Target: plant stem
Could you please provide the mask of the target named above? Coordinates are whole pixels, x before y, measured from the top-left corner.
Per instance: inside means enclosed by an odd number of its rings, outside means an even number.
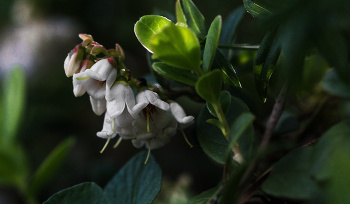
[[[219,104],[217,103],[215,104],[213,104],[215,110],[220,122],[223,124],[224,129],[223,133],[225,137],[229,142],[230,139],[230,127],[229,127],[225,117],[225,115],[222,110]],[[239,143],[235,143],[232,149],[234,153],[234,155],[233,159],[239,163],[241,164],[244,160],[238,144]]]
[[[229,49],[236,49],[251,50],[257,50],[259,49],[259,45],[255,45],[239,44],[234,44],[232,45],[218,45],[218,48]]]
[[[199,78],[200,77],[204,74],[203,73],[202,70],[199,68],[195,71]]]
[[[260,150],[264,149],[267,145],[269,141],[280,117],[283,111],[285,103],[286,96],[289,88],[288,80],[284,85],[275,103],[271,114],[268,121],[265,132],[263,136],[262,141],[259,148]]]

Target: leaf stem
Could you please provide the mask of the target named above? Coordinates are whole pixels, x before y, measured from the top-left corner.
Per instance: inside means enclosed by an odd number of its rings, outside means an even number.
[[[251,50],[258,50],[260,45],[255,45],[239,44],[235,44],[231,45],[218,45],[218,48],[229,49],[236,49]]]
[[[229,127],[225,117],[225,115],[220,106],[218,103],[214,103],[216,104],[213,104],[215,111],[220,121],[223,125],[224,129],[224,131],[222,131],[225,137],[229,142],[230,140],[230,127]],[[233,147],[232,149],[234,153],[234,155],[233,159],[239,163],[241,164],[244,160],[238,144],[237,142]]]

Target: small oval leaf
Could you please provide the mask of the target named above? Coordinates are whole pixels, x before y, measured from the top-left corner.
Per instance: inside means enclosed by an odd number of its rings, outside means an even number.
[[[196,85],[196,90],[199,96],[200,96],[205,100],[211,103],[216,104],[219,102],[220,92],[221,92],[222,80],[222,74],[220,70],[215,70],[201,76]]]
[[[153,53],[150,46],[151,40],[153,36],[161,31],[161,30],[170,25],[173,24],[170,20],[164,17],[155,15],[148,15],[141,17],[139,21],[137,21],[134,27],[134,31],[136,36],[139,41],[149,52]]]
[[[215,57],[216,52],[218,43],[220,36],[222,24],[222,19],[220,15],[213,20],[213,21],[209,29],[208,34],[205,45],[203,59],[203,63],[202,68],[203,66],[203,72],[206,73],[210,71],[213,61]]]
[[[194,87],[198,79],[198,77],[190,72],[186,70],[181,69],[174,67],[162,62],[157,62],[152,65],[154,71],[155,71],[159,74],[169,79],[186,84]]]
[[[221,91],[219,101],[221,108],[223,111],[226,116],[226,114],[230,106],[231,100],[231,94],[227,91]],[[213,104],[207,102],[207,107],[210,112],[213,116],[217,117],[217,115],[214,108]]]

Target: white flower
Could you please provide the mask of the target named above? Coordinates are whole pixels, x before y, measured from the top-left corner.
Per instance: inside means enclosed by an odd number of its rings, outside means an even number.
[[[135,137],[133,133],[132,126],[133,121],[138,118],[138,114],[143,108],[147,106],[147,103],[139,103],[135,106],[135,97],[133,92],[131,88],[125,81],[121,81],[113,83],[108,80],[107,83],[106,97],[107,103],[107,111],[110,117],[114,119],[117,129],[118,134],[124,139],[131,139]]]
[[[64,62],[64,67],[65,73],[67,77],[73,76],[73,74],[77,72],[79,69],[83,60],[84,54],[84,50],[81,44],[78,44],[75,48],[71,50],[71,51],[66,58]]]
[[[89,54],[82,63],[79,70],[77,71],[76,72],[76,73],[80,73],[85,71],[86,69],[90,69],[95,63],[94,61],[96,57],[92,55]],[[87,84],[82,84],[80,85],[75,83],[73,78],[73,92],[76,97],[79,97],[86,93],[88,87]]]
[[[117,132],[115,131],[113,131],[113,122],[112,117],[111,119],[109,115],[106,111],[103,125],[103,129],[99,132],[97,132],[96,136],[106,139],[110,138],[108,137],[114,138],[117,134]]]
[[[176,120],[181,126],[183,128],[185,128],[189,126],[193,122],[194,118],[193,116],[186,116],[186,115],[183,109],[179,104],[175,102],[171,102],[170,105],[170,109],[171,113]]]
[[[90,96],[90,100],[93,111],[96,115],[102,115],[106,110],[106,100],[104,99],[100,100],[94,99],[94,98]]]

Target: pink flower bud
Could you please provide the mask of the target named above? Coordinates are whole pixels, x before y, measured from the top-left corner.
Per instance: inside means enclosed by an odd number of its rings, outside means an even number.
[[[79,38],[81,38],[83,40],[87,40],[88,39],[92,41],[93,41],[93,37],[91,35],[85,34],[79,34]]]
[[[81,44],[78,44],[75,48],[71,50],[71,51],[66,58],[64,64],[64,69],[67,77],[73,76],[73,74],[77,72],[79,69],[83,60],[84,54],[84,49]]]

